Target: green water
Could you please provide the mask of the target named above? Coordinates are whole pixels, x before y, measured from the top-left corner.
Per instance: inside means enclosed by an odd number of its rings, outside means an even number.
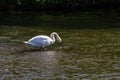
[[[4,19],[3,23],[5,23],[5,21],[11,21],[10,24],[1,25],[0,28],[0,80],[116,80],[120,79],[120,28],[116,28],[98,29],[91,28],[81,29],[77,27],[67,28],[66,27],[75,25],[77,26],[81,26],[84,24],[80,25],[78,19],[85,19],[88,21],[89,25],[94,25],[94,27],[97,23],[93,24],[96,17],[94,17],[91,24],[90,23],[91,21],[87,19],[91,19],[91,16],[87,16],[84,18],[78,18],[74,16],[70,16],[71,20],[77,20],[73,23],[67,22],[69,23],[64,22],[64,20],[68,20],[68,17],[54,16],[49,16],[47,15],[48,18],[45,19],[46,16],[41,16],[39,17],[42,21],[44,23],[39,24],[39,26],[35,24],[31,26],[21,25],[19,25],[22,23],[23,19],[20,24],[16,25],[15,23],[20,20],[11,20],[14,18],[11,15],[9,19]],[[53,45],[46,47],[46,50],[42,51],[38,50],[40,49],[35,49],[21,42],[29,39],[31,39],[30,38],[39,34],[50,35],[52,31],[56,31],[61,37],[63,41],[63,42],[59,44],[57,42]],[[103,23],[102,21],[101,25],[106,26],[113,25],[117,25],[119,26],[118,22],[114,22],[117,19],[109,21],[111,22],[110,24],[108,20],[104,20],[107,22]],[[54,25],[54,24],[56,20],[59,21]],[[51,21],[52,22],[54,23],[50,23],[46,23]],[[51,27],[53,24],[54,26],[53,28]],[[39,19],[38,22],[40,21]],[[65,24],[60,24],[63,23]],[[62,26],[61,28],[59,27]]]

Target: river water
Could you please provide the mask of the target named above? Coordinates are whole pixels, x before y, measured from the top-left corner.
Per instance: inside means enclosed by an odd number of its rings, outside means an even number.
[[[77,25],[75,24],[72,25],[65,22],[64,21],[64,18],[65,18],[66,21],[66,17],[58,17],[54,16],[54,17],[57,21],[59,22],[56,22],[53,28],[51,27],[53,24],[55,22],[50,20],[54,18],[47,16],[43,16],[42,19],[43,24],[41,23],[38,27],[37,25],[33,26],[24,25],[20,25],[21,23],[17,25],[12,23],[16,20],[11,20],[11,24],[6,25],[1,25],[0,34],[0,80],[109,80],[113,79],[117,80],[120,79],[120,42],[119,44],[120,38],[120,30],[119,28],[97,29],[81,29],[72,27],[67,29],[65,26],[68,25],[70,26]],[[62,43],[57,43],[57,42],[53,45],[46,47],[46,49],[42,51],[29,46],[23,43],[23,41],[25,41],[33,37],[34,36],[39,35],[41,34],[50,36],[49,35],[54,31],[58,33],[61,37],[63,41]],[[8,21],[10,21],[11,18],[3,21],[3,22]],[[61,25],[63,25],[64,26],[60,28]],[[78,20],[77,16],[75,19]],[[44,18],[45,20],[47,22],[44,22]],[[53,22],[53,23],[50,23],[50,21]],[[19,17],[20,19],[20,16],[16,16]],[[66,24],[60,24],[64,23]],[[68,16],[67,19],[68,21]],[[49,24],[50,26],[47,25]],[[13,15],[12,18],[13,19]]]

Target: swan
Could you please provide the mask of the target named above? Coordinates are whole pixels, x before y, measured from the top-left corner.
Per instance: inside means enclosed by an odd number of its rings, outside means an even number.
[[[29,45],[37,48],[44,49],[44,47],[54,44],[57,39],[58,42],[62,42],[62,40],[59,35],[55,32],[52,32],[50,35],[50,37],[45,35],[39,35],[32,38],[27,41],[24,41],[25,44],[29,44]]]

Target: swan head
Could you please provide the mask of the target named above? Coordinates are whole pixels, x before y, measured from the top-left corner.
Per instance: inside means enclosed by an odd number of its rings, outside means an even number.
[[[63,40],[59,37],[58,36],[57,41],[61,43],[62,41]]]

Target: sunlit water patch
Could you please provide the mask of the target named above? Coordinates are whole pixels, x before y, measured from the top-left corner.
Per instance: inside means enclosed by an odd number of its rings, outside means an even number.
[[[119,64],[116,63],[120,62],[115,60],[118,59],[119,61],[119,57],[115,56],[114,56],[112,60],[108,54],[106,58],[103,54],[94,55],[79,53],[64,53],[53,51],[33,51],[29,50],[22,53],[16,54],[14,54],[0,55],[0,79],[11,79],[9,80],[18,79],[26,80],[39,79],[98,79],[96,78],[103,79],[108,79],[106,80],[113,79],[119,79],[120,77],[119,71],[118,72],[119,68]],[[112,69],[116,69],[116,70],[115,72],[110,70],[114,70]],[[108,60],[110,61],[105,61]]]

